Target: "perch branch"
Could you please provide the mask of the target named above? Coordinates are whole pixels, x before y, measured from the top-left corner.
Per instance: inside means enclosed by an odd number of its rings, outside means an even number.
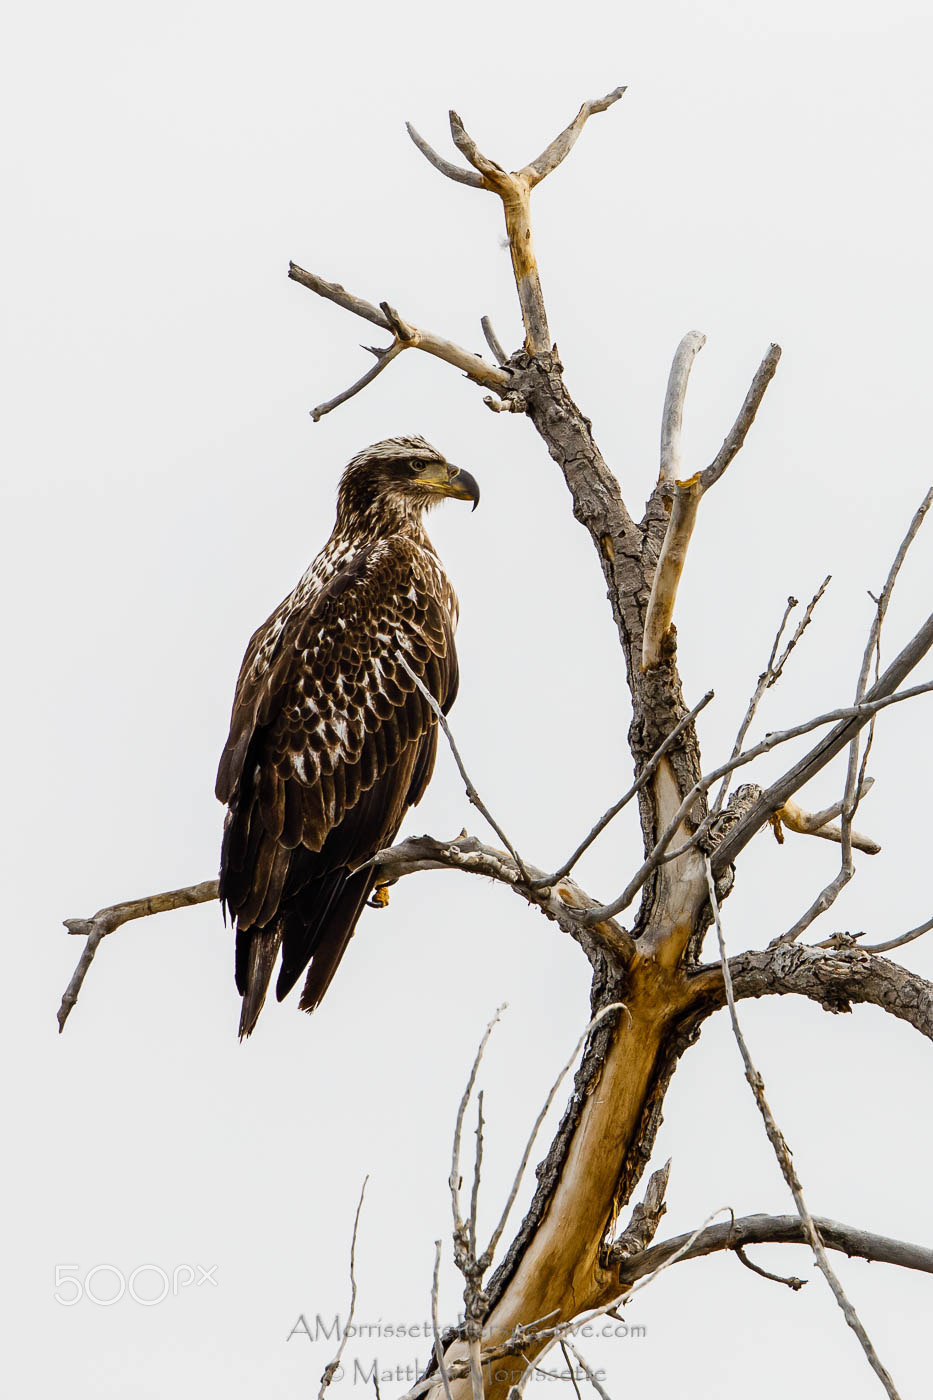
[[[429,836],[411,838],[377,853],[371,862],[382,880],[395,880],[410,874],[428,870],[457,870],[491,879],[503,884],[574,937],[580,939],[583,932],[608,951],[621,967],[629,964],[635,952],[635,944],[630,934],[611,918],[589,927],[586,916],[594,901],[575,882],[566,877],[550,886],[544,885],[544,873],[532,866],[525,866],[529,883],[525,884],[518,868],[506,852],[486,845],[464,832],[446,843]]]
[[[708,855],[705,860],[709,896],[717,935],[723,979],[733,1031],[745,1068],[745,1074],[754,1096],[765,1126],[765,1130],[795,1204],[817,1263],[850,1327],[855,1332],[870,1365],[878,1377],[891,1400],[899,1400],[898,1393],[890,1375],[880,1361],[863,1325],[830,1264],[822,1241],[809,1211],[788,1145],[774,1118],[764,1093],[764,1081],[753,1062],[738,1021],[729,964],[727,958],[712,868]]]
[[[691,352],[688,335],[678,348],[672,368],[662,425],[662,454],[661,479],[673,493],[673,504],[651,590],[645,619],[641,663],[643,672],[652,669],[660,662],[662,642],[670,628],[678,589],[701,498],[721,477],[742,446],[780,359],[781,348],[773,343],[757,370],[738,417],[712,465],[685,481],[673,480],[674,461],[679,455],[682,411],[690,365],[699,345]]]
[[[211,901],[218,898],[218,881],[214,879],[190,886],[102,908],[89,919],[70,919],[63,922],[70,934],[84,936],[87,942],[73,976],[63,996],[57,1016],[60,1034],[77,999],[101,940],[123,924],[135,919]]]

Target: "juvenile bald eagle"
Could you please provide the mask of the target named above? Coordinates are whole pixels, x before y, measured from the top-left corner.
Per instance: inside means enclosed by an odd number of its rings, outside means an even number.
[[[422,513],[446,496],[479,502],[478,484],[420,437],[398,437],[375,444],[352,459],[339,482],[336,524],[328,542],[291,593],[250,639],[237,682],[229,737],[220,762],[215,795],[228,806],[221,855],[220,897],[236,923],[236,985],[242,997],[240,1038],[253,1032],[281,946],[282,958],[275,991],[281,1001],[310,964],[299,1007],[312,1012],[326,992],[375,882],[369,858],[392,842],[407,809],[419,801],[434,769],[437,739],[436,717],[396,657],[399,650],[446,713],[457,694],[458,670],[453,638],[458,608],[456,596],[422,525]]]

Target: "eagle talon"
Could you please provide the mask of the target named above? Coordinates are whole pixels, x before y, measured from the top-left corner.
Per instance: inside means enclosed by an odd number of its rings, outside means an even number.
[[[367,901],[368,907],[375,908],[384,908],[388,906],[389,902],[389,895],[388,884],[381,884],[376,886],[371,898]]]

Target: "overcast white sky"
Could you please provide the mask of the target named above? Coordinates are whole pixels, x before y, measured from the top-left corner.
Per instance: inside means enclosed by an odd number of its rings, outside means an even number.
[[[570,941],[496,888],[441,873],[403,882],[385,913],[366,915],[322,1009],[312,1018],[270,1005],[251,1043],[237,1045],[231,937],[212,906],[131,925],[105,944],[62,1038],[54,1014],[80,950],[60,920],[215,873],[222,821],[212,786],[243,646],[329,534],[338,472],[353,451],[387,434],[421,432],[481,481],[481,510],[444,507],[431,531],[460,593],[462,689],[454,727],[478,785],[523,852],[543,866],[561,857],[631,778],[621,663],[597,565],[555,469],[526,420],[489,414],[477,389],[428,357],[406,356],[362,396],[314,427],[307,412],[362,373],[373,330],[285,280],[289,257],[477,349],[486,312],[510,349],[521,336],[496,202],[438,177],[406,140],[405,118],[443,150],[451,105],[487,152],[512,167],[534,156],[586,99],[628,82],[624,102],[590,124],[571,158],[534,196],[541,277],[568,380],[637,514],[656,474],[659,417],[670,358],[687,328],[710,337],[694,371],[684,433],[689,471],[710,462],[771,339],[785,355],[745,451],[702,511],[677,612],[688,699],[716,686],[701,732],[708,764],[727,751],[789,592],[806,599],[828,571],[834,582],[786,680],[761,709],[762,731],[850,699],[875,591],[929,481],[930,17],[921,0],[576,4],[497,7],[39,3],[8,17],[0,67],[3,193],[5,727],[7,1254],[10,1394],[90,1398],[312,1395],[333,1343],[287,1338],[298,1318],[346,1312],[348,1237],[362,1177],[371,1174],[357,1255],[360,1321],[409,1324],[426,1316],[434,1239],[448,1231],[447,1167],[453,1115],[477,1037],[499,1001],[511,1006],[488,1054],[485,1222],[491,1227],[537,1105],[587,1017],[587,965]],[[743,1020],[815,1212],[930,1243],[929,1043],[868,1008],[839,1019],[788,999],[743,1008]],[[820,1280],[796,1296],[722,1258],[672,1269],[628,1310],[647,1335],[590,1347],[614,1395],[879,1394],[878,1386]],[[717,1207],[784,1212],[791,1208],[721,1016],[681,1064],[654,1155],[674,1161],[664,1234],[691,1228]],[[861,824],[883,843],[822,925],[891,936],[929,916],[929,701],[881,723]],[[761,835],[744,856],[724,917],[730,947],[758,946],[790,923],[834,869],[834,847]],[[930,1279],[842,1260],[839,1271],[905,1397],[928,1391]],[[158,1306],[55,1301],[56,1265],[111,1297],[116,1276],[146,1265],[215,1271]],[[922,536],[904,572],[885,641],[889,657],[929,611],[931,540]],[[430,791],[406,829],[446,835],[476,823],[445,752]],[[580,867],[585,886],[606,898],[620,890],[639,853],[632,817]],[[428,1351],[420,1342],[360,1341],[350,1361],[406,1366]],[[759,1257],[791,1273],[813,1274],[804,1251],[771,1249]],[[814,807],[839,793],[836,769],[806,793]],[[902,961],[931,976],[933,949],[919,942]],[[456,1313],[460,1287],[447,1272],[441,1313]]]

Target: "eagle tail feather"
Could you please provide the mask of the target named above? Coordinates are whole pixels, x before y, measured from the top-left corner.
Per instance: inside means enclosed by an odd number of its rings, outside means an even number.
[[[282,962],[276,986],[276,998],[281,1001],[292,990],[311,961],[311,965],[299,1005],[302,1010],[312,1011],[320,1001],[346,949],[373,883],[372,869],[368,867],[351,873],[344,866],[310,882],[303,888],[301,900],[283,912],[284,932]]]
[[[241,1041],[252,1033],[264,1002],[283,935],[282,920],[277,918],[268,928],[251,928],[237,931],[237,984],[243,998],[239,1028],[239,1037]]]

